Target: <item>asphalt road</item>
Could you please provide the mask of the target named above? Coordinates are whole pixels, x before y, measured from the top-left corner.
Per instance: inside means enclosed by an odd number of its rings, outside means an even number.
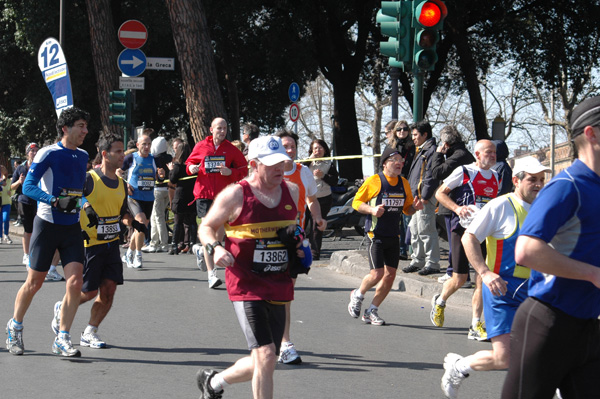
[[[50,352],[53,336],[50,326],[53,304],[64,295],[64,282],[46,282],[35,298],[24,320],[25,355],[15,357],[4,350],[0,355],[0,397],[43,398],[195,398],[200,394],[195,384],[195,373],[202,368],[224,369],[248,352],[225,289],[208,290],[206,274],[195,268],[195,257],[188,255],[149,254],[144,256],[144,269],[125,269],[125,285],[119,287],[113,308],[98,332],[108,345],[107,349],[80,348],[83,356],[78,359],[58,358]],[[378,312],[387,322],[387,326],[371,326],[349,316],[347,306],[350,291],[359,285],[359,278],[339,274],[329,270],[326,259],[316,263],[308,276],[300,276],[292,309],[292,339],[305,362],[299,366],[278,365],[275,377],[275,398],[343,398],[354,397],[443,398],[439,385],[443,372],[442,361],[447,352],[451,351],[466,355],[492,346],[488,343],[478,343],[466,339],[471,312],[468,308],[448,306],[446,313],[446,327],[437,330],[429,321],[430,302],[393,290]],[[0,323],[5,323],[12,315],[14,298],[25,277],[25,267],[20,264],[22,254],[20,245],[0,245]],[[503,371],[473,373],[462,385],[461,398],[498,398],[505,375]],[[80,307],[72,329],[73,343],[79,344],[79,335],[87,323],[90,307],[88,302]],[[224,398],[251,398],[250,383],[228,386]],[[341,241],[340,245],[356,245],[357,238]],[[333,250],[326,242],[324,254]],[[365,303],[373,297],[370,292]]]

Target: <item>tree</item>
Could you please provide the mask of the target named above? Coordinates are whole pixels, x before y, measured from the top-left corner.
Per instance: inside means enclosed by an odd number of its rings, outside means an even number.
[[[200,141],[209,134],[209,128],[212,121],[215,117],[221,117],[225,115],[223,100],[217,82],[217,76],[214,61],[214,57],[208,27],[201,0],[193,0],[182,2],[175,0],[165,0],[169,13],[177,53],[182,75],[182,83],[192,134],[196,141]]]

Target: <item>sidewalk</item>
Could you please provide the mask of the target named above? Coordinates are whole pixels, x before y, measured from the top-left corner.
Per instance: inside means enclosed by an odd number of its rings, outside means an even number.
[[[426,276],[421,276],[416,273],[406,273],[402,272],[402,268],[409,265],[410,261],[400,261],[396,278],[392,290],[397,290],[415,296],[430,299],[436,294],[441,293],[442,285],[436,280],[444,274],[443,273]],[[338,251],[333,253],[329,261],[328,268],[336,272],[357,277],[362,278],[369,273],[369,265],[366,251],[362,250],[354,250],[350,251]],[[469,289],[461,288],[456,293],[451,296],[448,303],[454,306],[458,306],[471,307],[471,300],[474,288]],[[474,285],[474,275],[471,270],[471,279]]]

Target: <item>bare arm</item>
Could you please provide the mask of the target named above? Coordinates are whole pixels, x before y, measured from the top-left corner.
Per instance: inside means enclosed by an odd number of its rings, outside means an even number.
[[[314,195],[312,196],[307,196],[306,199],[307,205],[316,224],[318,229],[321,231],[325,231],[327,223],[325,219],[322,217],[320,205],[316,196]]]
[[[568,257],[560,253],[539,238],[528,236],[520,236],[517,241],[515,249],[515,259],[518,264],[524,265],[539,272],[576,280],[589,281],[600,289],[600,268]]]
[[[491,293],[496,296],[500,296],[505,294],[507,290],[507,283],[497,274],[489,270],[488,266],[485,262],[478,239],[473,234],[465,232],[461,240],[465,252],[469,261],[477,273],[481,276],[482,280],[490,290]]]

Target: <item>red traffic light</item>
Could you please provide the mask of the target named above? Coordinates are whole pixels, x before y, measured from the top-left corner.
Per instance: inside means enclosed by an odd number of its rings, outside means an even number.
[[[422,5],[418,18],[418,22],[422,25],[426,27],[431,27],[437,25],[440,21],[442,17],[442,13],[439,6],[433,2],[427,2]]]

